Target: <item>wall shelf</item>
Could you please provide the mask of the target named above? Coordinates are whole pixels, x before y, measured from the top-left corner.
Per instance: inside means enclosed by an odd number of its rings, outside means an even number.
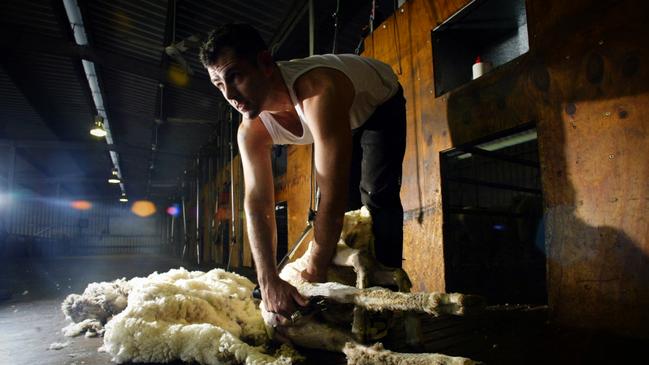
[[[472,66],[478,56],[489,63],[495,68],[515,59],[529,51],[529,44],[525,0],[474,0],[432,31],[433,54],[435,85],[435,95],[439,96],[455,89],[472,80]]]

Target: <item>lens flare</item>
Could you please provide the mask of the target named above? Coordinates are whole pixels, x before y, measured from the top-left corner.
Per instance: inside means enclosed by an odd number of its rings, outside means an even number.
[[[135,215],[142,217],[147,217],[152,215],[156,212],[156,208],[154,204],[152,202],[144,200],[140,200],[133,203],[131,210]]]
[[[84,200],[75,200],[70,203],[70,206],[75,209],[84,211],[92,208],[92,203],[89,202]]]
[[[169,206],[166,211],[167,213],[168,214],[175,217],[179,215],[180,211],[179,206],[178,204],[174,204],[170,206]]]
[[[181,87],[186,87],[189,83],[189,76],[185,70],[179,66],[175,64],[171,64],[168,71],[168,79],[176,86]]]
[[[10,198],[8,194],[0,194],[0,205],[4,205],[9,203],[10,202]]]

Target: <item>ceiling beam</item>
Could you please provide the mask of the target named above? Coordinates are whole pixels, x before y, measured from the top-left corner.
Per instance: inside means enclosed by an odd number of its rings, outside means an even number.
[[[269,49],[273,55],[277,52],[288,36],[288,35],[292,33],[295,27],[307,12],[309,3],[307,0],[295,0],[291,8],[292,10],[288,12],[287,16],[283,19],[278,31],[274,34],[272,38],[268,43]]]
[[[55,184],[78,183],[106,183],[107,185],[108,174],[104,177],[73,176],[45,177],[16,175],[14,178],[16,183],[47,184]],[[179,183],[176,181],[162,181],[154,181],[151,183],[153,188],[167,188],[176,187]]]
[[[65,150],[101,151],[115,151],[119,153],[132,153],[141,154],[145,151],[150,151],[150,148],[133,146],[123,144],[115,145],[110,145],[103,143],[82,142],[62,141],[30,140],[12,140],[0,139],[0,146],[7,147],[13,146],[17,149],[42,149]],[[179,153],[171,151],[158,149],[156,153],[175,156],[183,158],[190,158],[191,155]]]
[[[137,75],[170,85],[174,85],[168,69],[129,57],[96,48],[78,45],[73,42],[54,37],[32,33],[26,30],[18,30],[14,27],[1,26],[0,31],[0,46],[3,50],[2,54],[6,55],[16,51],[37,53],[42,56],[47,54],[68,57],[77,57],[91,61],[100,66]],[[188,83],[185,87],[175,86],[209,95],[217,96],[217,89],[206,79],[188,74]]]
[[[196,119],[186,118],[172,117],[168,117],[166,121],[166,122],[174,124],[182,125],[195,124],[203,124],[214,125],[218,124],[218,120]]]

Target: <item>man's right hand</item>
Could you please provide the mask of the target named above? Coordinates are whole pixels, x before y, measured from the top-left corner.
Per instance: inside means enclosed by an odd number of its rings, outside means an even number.
[[[277,277],[260,284],[264,305],[267,311],[273,313],[278,316],[277,321],[280,325],[286,325],[290,324],[290,316],[296,311],[298,306],[306,307],[310,301],[299,293],[295,287],[277,276]]]

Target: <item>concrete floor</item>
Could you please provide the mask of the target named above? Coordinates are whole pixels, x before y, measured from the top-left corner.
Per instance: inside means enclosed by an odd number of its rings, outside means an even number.
[[[162,256],[138,256],[121,255],[117,256],[45,258],[32,259],[22,258],[0,259],[2,270],[0,274],[0,364],[25,365],[41,364],[72,365],[112,364],[108,355],[97,351],[102,343],[102,338],[87,338],[83,337],[67,338],[62,335],[61,330],[68,323],[60,309],[61,302],[69,293],[82,293],[89,282],[110,281],[123,277],[129,279],[136,276],[145,276],[155,271],[163,272],[181,266],[190,269],[196,269],[176,259]],[[59,350],[48,350],[49,345],[56,342],[61,343],[69,342],[69,345]]]
[[[90,282],[109,281],[123,277],[145,276],[155,271],[162,272],[182,266],[188,269],[206,271],[213,267],[197,267],[174,258],[151,255],[118,255],[120,256],[42,258],[34,259],[24,258],[0,259],[0,364],[23,365],[81,365],[112,364],[108,355],[96,351],[102,344],[102,338],[65,338],[60,331],[67,323],[60,309],[61,302],[69,293],[81,293]],[[439,317],[421,316],[425,344],[416,350],[405,347],[403,329],[395,328],[384,340],[386,348],[403,352],[439,352],[452,355],[469,357],[490,364],[600,364],[625,363],[639,354],[646,358],[641,349],[649,348],[649,342],[621,338],[605,334],[555,328],[548,325],[546,309],[542,307],[493,307],[478,315],[463,317]],[[307,359],[306,364],[346,364],[344,355],[318,351],[298,349]],[[70,344],[59,350],[48,350],[49,345],[56,342]],[[253,279],[254,273],[249,270],[240,273]],[[180,361],[172,364],[184,364]]]

